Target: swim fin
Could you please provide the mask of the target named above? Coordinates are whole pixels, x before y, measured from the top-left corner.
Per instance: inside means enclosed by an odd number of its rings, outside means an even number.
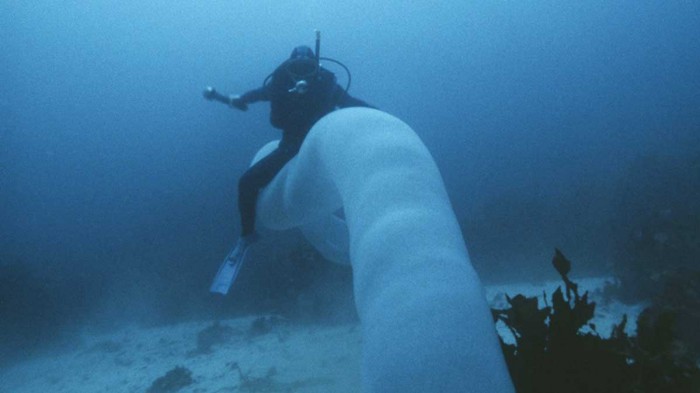
[[[210,292],[226,295],[235,280],[246,257],[249,247],[253,243],[240,239],[224,260],[221,265],[210,287]]]

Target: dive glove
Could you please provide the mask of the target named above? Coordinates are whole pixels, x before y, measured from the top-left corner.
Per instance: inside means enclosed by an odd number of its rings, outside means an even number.
[[[242,111],[247,111],[248,107],[247,103],[238,95],[231,95],[233,96],[229,96],[229,101],[231,106],[236,108]]]

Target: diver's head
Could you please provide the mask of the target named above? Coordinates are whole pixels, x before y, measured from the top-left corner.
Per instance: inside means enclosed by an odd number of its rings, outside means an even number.
[[[294,48],[290,56],[290,59],[314,59],[315,55],[313,51],[310,47],[303,45]]]
[[[318,70],[318,63],[313,51],[310,47],[301,45],[303,46],[297,46],[292,52],[289,59],[286,62],[286,67],[287,71],[294,81],[296,82],[302,79],[306,79],[315,75]]]

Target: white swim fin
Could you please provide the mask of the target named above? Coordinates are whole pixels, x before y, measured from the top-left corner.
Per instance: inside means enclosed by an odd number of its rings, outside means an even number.
[[[210,287],[210,292],[226,295],[236,278],[248,252],[251,242],[247,242],[241,239],[223,261]]]

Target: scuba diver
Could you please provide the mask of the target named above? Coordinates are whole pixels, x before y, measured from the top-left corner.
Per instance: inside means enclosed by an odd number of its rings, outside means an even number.
[[[320,41],[320,33],[316,31],[316,52],[307,46],[297,46],[292,52],[289,58],[279,66],[265,79],[263,86],[240,95],[224,96],[211,87],[207,87],[203,93],[205,99],[218,101],[245,112],[249,104],[262,101],[270,101],[270,121],[274,128],[282,129],[282,137],[276,149],[249,168],[241,177],[238,184],[238,206],[241,219],[241,234],[236,244],[222,264],[210,288],[211,292],[226,294],[236,277],[250,246],[258,240],[255,226],[257,197],[262,188],[268,185],[284,166],[290,160],[297,154],[307,134],[316,121],[337,108],[355,107],[359,106],[372,107],[365,102],[349,95],[350,73],[346,66],[333,59],[319,57]],[[337,83],[335,75],[321,66],[320,60],[327,60],[343,66],[348,76],[348,83],[345,88]]]

